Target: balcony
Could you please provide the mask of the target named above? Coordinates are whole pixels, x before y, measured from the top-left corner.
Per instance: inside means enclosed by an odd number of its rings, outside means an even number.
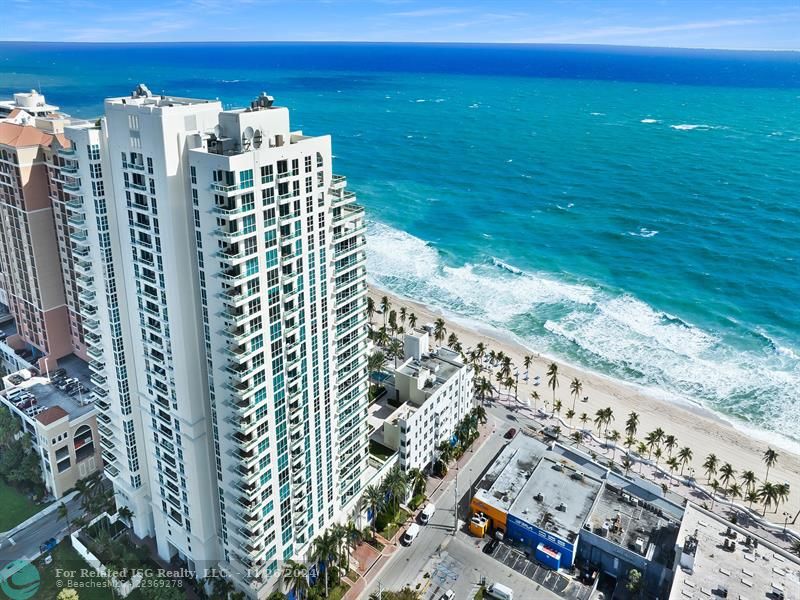
[[[86,219],[81,215],[73,215],[67,218],[69,224],[73,227],[81,229],[85,229],[86,225]]]
[[[95,385],[101,388],[106,386],[107,380],[104,375],[100,375],[96,373],[92,373],[90,377],[91,382]]]
[[[330,187],[331,190],[343,190],[346,185],[346,177],[341,175],[334,174],[332,177]]]
[[[91,346],[87,348],[87,353],[95,360],[100,361],[104,359],[104,352],[102,348],[98,346]]]
[[[334,225],[342,224],[364,216],[364,207],[356,205],[346,205],[338,209],[338,213],[333,218]]]
[[[73,147],[64,148],[66,147],[57,147],[57,154],[62,157],[69,158],[74,157],[76,153]]]
[[[93,332],[98,333],[100,329],[100,323],[97,319],[91,318],[84,318],[83,323],[85,330]]]
[[[336,190],[331,194],[334,208],[343,206],[350,203],[354,202],[356,199],[356,195],[354,192],[341,190]]]
[[[216,192],[220,192],[226,194],[235,193],[239,188],[237,184],[233,184],[227,185],[220,183],[213,183],[210,189]]]
[[[66,206],[72,211],[81,212],[84,210],[84,204],[81,197],[71,197],[73,198],[65,202]]]
[[[147,187],[145,184],[141,184],[130,182],[126,182],[124,187],[140,191],[145,192],[147,191]]]
[[[212,211],[216,214],[219,214],[225,216],[241,214],[255,210],[256,206],[253,202],[248,204],[238,206],[234,204],[226,206],[222,205],[215,205]]]
[[[129,162],[122,162],[123,168],[133,169],[131,170],[142,171],[142,173],[145,169],[145,165],[143,163]]]
[[[82,289],[79,293],[79,297],[82,302],[90,303],[94,302],[96,296],[94,291],[90,289]]]

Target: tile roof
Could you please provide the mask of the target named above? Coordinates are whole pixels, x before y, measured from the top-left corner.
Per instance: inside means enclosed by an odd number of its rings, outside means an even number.
[[[25,126],[7,122],[0,122],[0,144],[16,147],[51,146],[55,138],[62,147],[68,148],[72,145],[67,138],[62,134],[57,134],[49,133],[33,126]]]
[[[69,415],[61,406],[53,406],[36,416],[37,420],[44,425],[49,425]]]

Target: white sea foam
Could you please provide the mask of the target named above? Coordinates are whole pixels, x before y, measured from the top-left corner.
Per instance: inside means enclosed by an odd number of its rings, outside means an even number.
[[[590,115],[595,116],[605,116],[606,113],[600,112],[590,112]]]
[[[637,237],[648,238],[653,237],[660,232],[657,230],[650,230],[646,228],[641,227],[638,232],[630,232],[632,231],[627,232],[627,235]]]
[[[773,351],[746,351],[733,347],[717,335],[657,309],[628,294],[615,293],[593,285],[562,280],[551,275],[528,272],[497,258],[479,264],[449,265],[434,247],[407,233],[375,222],[368,224],[368,273],[383,286],[459,316],[516,333],[540,352],[579,355],[584,366],[612,372],[668,400],[690,402],[729,414],[741,414],[743,420],[733,422],[747,431],[764,426],[800,440],[800,404],[794,401],[795,391],[800,388],[800,358],[798,350],[787,343],[773,341]],[[547,319],[539,328],[520,330],[520,323],[542,320]],[[758,422],[747,422],[747,415],[758,415]],[[784,448],[797,443],[783,439]]]
[[[645,118],[640,120],[640,122],[646,124],[650,124],[659,123],[660,121],[655,119],[649,118]]]
[[[717,129],[720,127],[704,124],[678,124],[674,125],[670,125],[670,128],[677,130],[683,131],[700,130],[704,130]]]
[[[474,103],[470,105],[467,107],[471,109],[479,108],[480,106],[480,104],[478,103]]]

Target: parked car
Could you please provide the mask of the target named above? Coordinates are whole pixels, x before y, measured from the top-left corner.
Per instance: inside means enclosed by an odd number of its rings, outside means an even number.
[[[413,522],[408,528],[401,538],[401,542],[410,546],[419,533],[420,529],[419,525]]]
[[[486,589],[486,594],[490,596],[499,600],[513,600],[513,590],[505,585],[498,583],[491,583]]]
[[[452,590],[448,589],[441,597],[440,600],[453,600],[455,596],[455,594]]]
[[[422,510],[419,515],[419,520],[421,524],[426,525],[428,524],[436,509],[434,504],[429,502]]]
[[[42,554],[49,552],[57,546],[58,542],[55,538],[50,538],[41,545],[39,549]]]
[[[505,439],[511,439],[516,435],[517,431],[515,428],[511,428],[506,432],[505,436],[504,434]]]
[[[483,552],[490,555],[494,552],[499,544],[499,540],[492,538],[484,545]]]

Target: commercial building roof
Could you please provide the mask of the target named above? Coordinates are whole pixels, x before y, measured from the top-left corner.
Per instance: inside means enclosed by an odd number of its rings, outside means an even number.
[[[555,535],[569,542],[575,541],[579,531],[588,515],[603,485],[602,480],[582,472],[567,462],[543,456],[509,509],[510,514],[526,522]]]
[[[777,598],[781,592],[786,599],[800,598],[800,559],[761,539],[748,535],[746,531],[691,503],[687,508],[678,541],[683,545],[681,568],[677,569],[670,596],[670,600],[685,600],[721,597],[725,591],[729,599],[753,600],[763,598]]]
[[[507,512],[525,485],[541,459],[547,450],[547,446],[541,442],[524,434],[520,434],[506,446],[490,467],[484,476],[478,483],[475,498],[501,510]]]
[[[456,361],[457,355],[445,349],[439,349],[437,354],[432,353],[422,355],[419,359],[413,358],[399,366],[396,372],[402,375],[414,378],[424,377],[428,378],[425,384],[425,390],[430,396],[434,393],[444,384],[459,372],[464,364]]]

